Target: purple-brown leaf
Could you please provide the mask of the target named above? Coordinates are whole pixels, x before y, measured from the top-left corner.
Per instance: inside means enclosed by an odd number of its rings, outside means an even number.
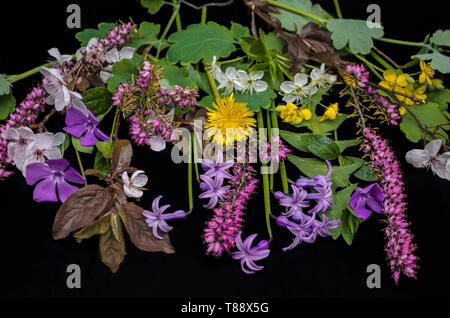
[[[168,233],[161,233],[162,240],[155,238],[150,228],[148,227],[142,214],[143,209],[135,204],[130,202],[128,202],[120,206],[120,210],[125,221],[125,227],[129,235],[131,240],[136,247],[144,251],[155,252],[161,251],[168,254],[174,253],[175,251],[170,241]]]
[[[125,244],[121,222],[118,222],[118,236],[119,240],[117,240],[111,228],[105,233],[100,235],[99,244],[99,249],[102,261],[105,265],[109,267],[112,273],[116,273],[126,254]]]
[[[132,148],[130,141],[125,139],[121,139],[114,143],[114,147],[112,152],[111,167],[111,172],[115,172],[119,174],[126,170],[130,165],[133,153]]]
[[[93,184],[84,187],[72,194],[60,207],[56,214],[53,226],[53,237],[55,240],[65,238],[72,232],[88,224],[108,208],[111,203],[111,197],[109,189]]]

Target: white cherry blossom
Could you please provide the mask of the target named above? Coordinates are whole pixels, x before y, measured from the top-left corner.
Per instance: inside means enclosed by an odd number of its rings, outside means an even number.
[[[327,71],[324,63],[322,63],[319,69],[313,69],[310,74],[312,81],[316,83],[316,84],[319,88],[324,87],[335,82],[337,80],[337,76],[332,74],[327,73]]]
[[[315,94],[318,90],[317,87],[308,84],[308,78],[306,74],[302,73],[297,73],[294,78],[294,81],[285,81],[280,85],[280,89],[286,94],[282,100],[286,102],[297,103],[302,100],[302,98]]]
[[[237,78],[237,72],[235,68],[233,67],[228,67],[225,72],[226,73],[218,73],[216,77],[216,79],[219,83],[218,89],[225,89],[225,90],[224,94],[227,95],[231,93],[235,87]]]
[[[237,70],[237,78],[235,81],[235,85],[236,89],[252,94],[254,90],[258,93],[263,92],[268,88],[268,84],[264,81],[260,80],[264,77],[264,72],[260,71],[261,72],[251,72],[248,74],[242,70]]]

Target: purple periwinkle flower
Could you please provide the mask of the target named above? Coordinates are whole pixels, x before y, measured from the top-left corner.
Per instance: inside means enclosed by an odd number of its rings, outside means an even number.
[[[284,216],[290,217],[297,213],[301,213],[303,208],[309,207],[309,203],[306,199],[308,193],[302,188],[298,187],[295,185],[291,185],[292,191],[293,189],[293,194],[290,196],[280,191],[275,192],[274,196],[278,199],[281,206],[289,207],[291,209],[287,213],[283,213]]]
[[[97,128],[99,121],[92,113],[88,110],[89,116],[85,116],[81,111],[75,108],[71,107],[67,111],[65,122],[67,126],[63,128],[63,130],[73,136],[78,138],[82,137],[80,141],[83,146],[94,146],[98,140],[106,141],[110,141],[110,138]]]
[[[31,163],[26,168],[26,181],[28,185],[33,185],[37,183],[33,195],[33,199],[38,202],[58,202],[57,193],[62,203],[72,194],[78,190],[79,188],[66,182],[69,181],[78,184],[84,184],[86,181],[76,170],[69,166],[69,162],[64,159],[52,159],[41,163]]]
[[[205,198],[210,198],[210,201],[204,207],[208,209],[212,209],[216,206],[218,201],[224,199],[226,194],[229,189],[229,186],[223,186],[223,177],[217,175],[214,179],[209,176],[205,175],[200,175],[200,178],[204,181],[200,185],[200,187],[204,192],[198,196],[202,199]]]
[[[206,160],[208,159],[203,159],[199,160],[203,169],[205,171],[204,175],[212,177],[212,176],[225,178],[230,179],[232,178],[231,174],[227,172],[227,169],[231,168],[234,164],[234,162],[232,161],[223,162],[223,154],[222,150],[217,152],[217,157],[216,161]]]
[[[253,234],[246,238],[243,243],[241,236],[243,232],[239,232],[236,236],[235,240],[238,251],[231,253],[233,259],[240,260],[242,270],[247,274],[252,274],[256,271],[262,270],[265,267],[254,264],[254,262],[265,258],[270,254],[269,246],[269,242],[266,240],[262,240],[256,247],[251,247],[254,239],[256,238],[257,234]]]
[[[385,197],[381,189],[377,183],[374,183],[364,188],[357,187],[349,201],[349,202],[356,215],[357,216],[365,220],[374,212],[381,213],[384,209],[383,202]]]
[[[182,219],[186,217],[186,213],[182,210],[178,210],[172,213],[163,214],[165,210],[170,207],[170,204],[159,207],[159,202],[162,197],[162,194],[153,200],[152,205],[152,211],[143,210],[142,214],[146,219],[145,221],[148,227],[152,229],[153,234],[155,238],[160,239],[164,238],[158,233],[158,229],[162,231],[167,233],[173,229],[173,227],[168,225],[166,221],[174,219]]]

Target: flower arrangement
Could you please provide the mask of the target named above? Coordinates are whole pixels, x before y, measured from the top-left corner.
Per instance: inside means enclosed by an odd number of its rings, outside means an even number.
[[[203,6],[201,23],[182,27],[179,19],[182,2],[140,1],[154,15],[164,4],[173,6],[173,14],[165,28],[151,22],[101,23],[98,29],[86,29],[75,36],[82,46],[72,54],[61,54],[57,48],[50,49],[51,62],[24,74],[0,76],[0,179],[5,180],[13,173],[22,173],[28,185],[34,186],[33,199],[37,202],[61,202],[53,223],[53,239],[58,240],[72,235],[78,241],[98,236],[101,261],[113,271],[117,271],[126,254],[126,236],[140,251],[174,253],[169,236],[175,225],[194,212],[193,188],[196,183],[201,192],[198,198],[209,217],[203,232],[205,253],[213,257],[227,257],[238,260],[244,273],[252,274],[263,269],[264,260],[269,257],[274,227],[292,233],[292,242],[282,249],[286,251],[316,242],[317,237],[341,238],[350,245],[364,221],[370,217],[384,220],[385,249],[393,280],[398,283],[401,277],[417,278],[419,269],[414,237],[409,224],[404,176],[398,158],[404,155],[407,162],[417,168],[427,168],[439,178],[450,180],[449,92],[441,79],[450,72],[450,58],[445,54],[450,46],[450,30],[439,30],[423,42],[411,42],[385,38],[382,26],[369,27],[365,20],[344,19],[336,0],[336,18],[310,1],[244,0],[252,20],[248,27],[233,22],[229,27],[206,21],[208,4]],[[150,182],[143,167],[132,167],[133,150],[144,146],[157,153],[171,146],[173,162],[165,165],[185,163],[188,170],[188,209],[169,212],[170,204],[160,206],[163,195],[143,188]],[[268,228],[258,233],[247,233],[245,221],[248,204],[258,193],[263,195],[265,210],[261,214]],[[421,47],[406,65],[399,65],[374,45],[374,41]],[[396,126],[410,142],[423,143],[423,149],[412,149],[405,154],[395,153],[383,131],[383,126]],[[22,79],[39,72],[42,78],[17,107],[11,86]],[[63,116],[65,121],[61,131],[47,131],[48,123]],[[154,199],[151,207],[141,207],[139,200],[147,191]],[[73,148],[78,162],[69,162],[64,155],[69,147]],[[354,138],[338,140],[345,123]],[[95,164],[88,168],[83,167],[81,156],[92,156]],[[127,126],[128,136],[121,135],[118,128]],[[256,30],[261,22],[270,31]],[[281,189],[276,189],[275,177],[281,181]],[[353,34],[356,27],[364,36]],[[169,35],[174,21],[177,29]],[[287,161],[292,170],[288,179]]]

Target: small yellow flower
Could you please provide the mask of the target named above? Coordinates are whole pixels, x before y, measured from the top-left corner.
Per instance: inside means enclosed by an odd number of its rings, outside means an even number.
[[[330,105],[325,112],[320,120],[320,122],[321,122],[328,119],[331,120],[337,119],[336,118],[338,114],[338,103],[333,103],[335,104]]]
[[[400,116],[401,114],[403,116],[406,112],[406,108],[403,106],[402,105],[399,109]]]
[[[300,115],[298,108],[295,104],[289,102],[285,105],[276,107],[276,109],[280,114],[280,116],[285,122],[290,123],[300,123],[303,119]]]
[[[384,80],[379,83],[379,85],[384,87],[390,90],[394,90],[399,91],[400,88],[404,88],[408,86],[409,85],[408,78],[411,78],[410,77],[407,73],[403,73],[399,75],[397,75],[395,71],[391,70],[385,70],[383,74]]]
[[[306,121],[311,119],[312,118],[312,114],[310,110],[305,108],[305,109],[300,110],[300,114],[303,119],[306,120]]]
[[[431,62],[427,63],[420,59],[420,68],[422,72],[421,73],[419,76],[419,81],[420,83],[424,83],[426,82],[431,85],[432,85],[431,77],[432,78],[433,78],[435,73],[434,69],[431,66]]]

